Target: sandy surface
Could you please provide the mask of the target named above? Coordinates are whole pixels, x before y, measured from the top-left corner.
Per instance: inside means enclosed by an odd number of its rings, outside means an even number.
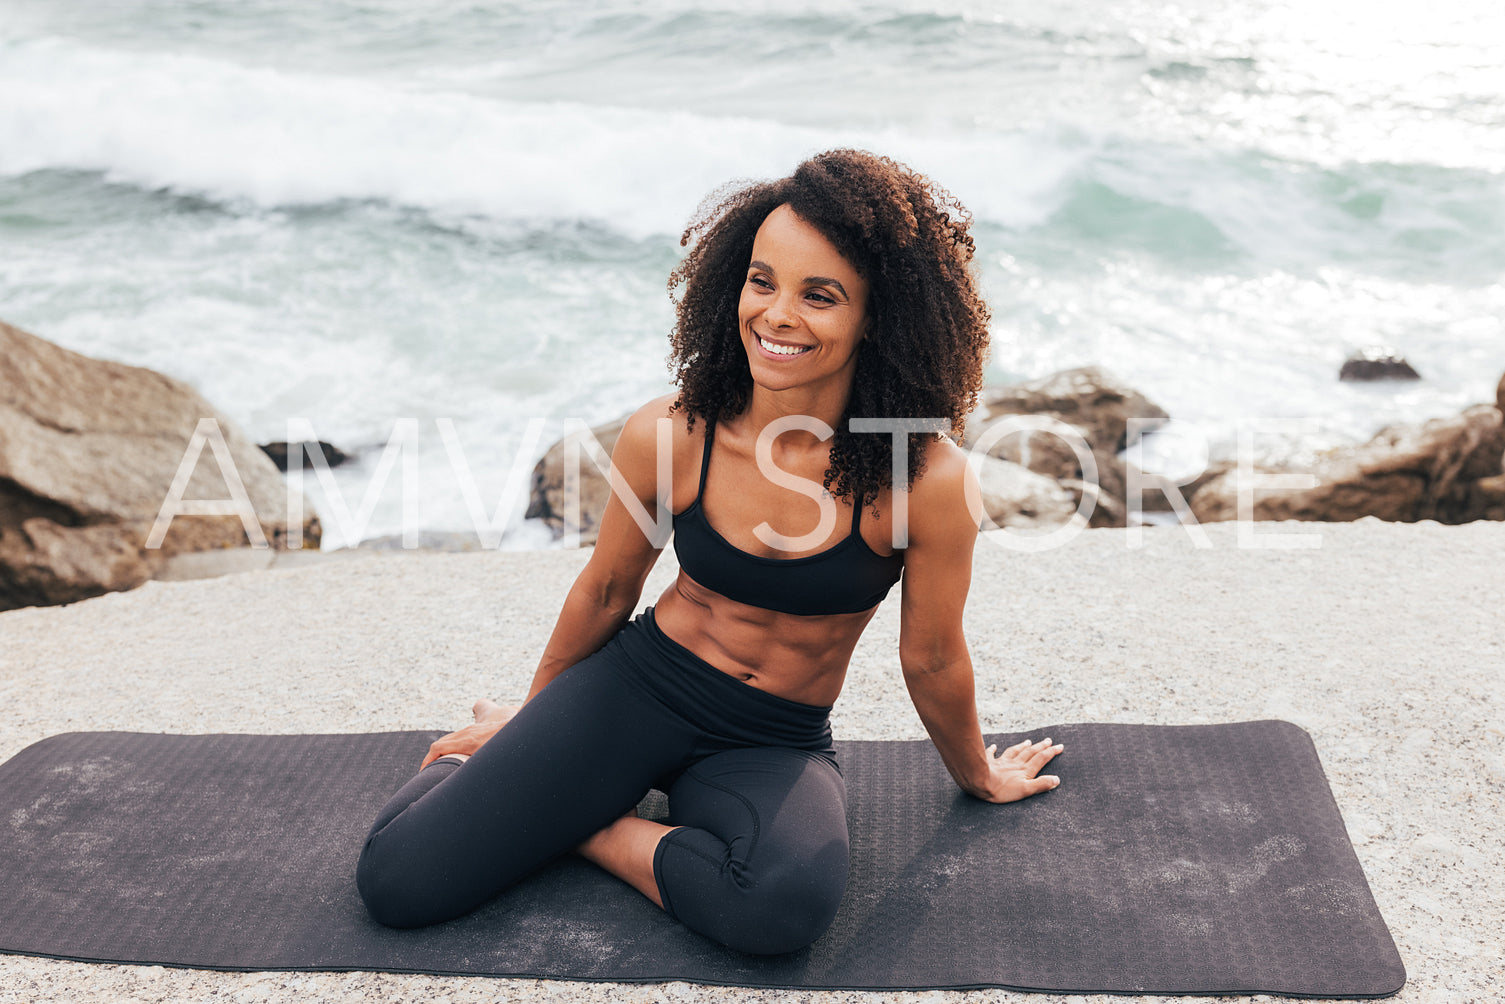
[[[1210,549],[1198,549],[1181,527],[1150,528],[1137,548],[1129,530],[1094,530],[1055,550],[1025,555],[982,540],[967,618],[985,730],[999,731],[1081,721],[1179,724],[1284,718],[1311,731],[1359,856],[1411,976],[1397,1001],[1482,1004],[1505,995],[1505,914],[1502,798],[1505,794],[1505,523],[1391,525],[1368,519],[1355,525],[1259,524],[1255,540],[1268,544],[1285,532],[1321,545],[1297,550],[1242,548],[1232,523],[1207,527]],[[0,613],[0,759],[47,735],[73,730],[332,732],[456,727],[476,696],[521,697],[568,584],[586,552],[487,554],[385,554],[194,582],[165,582],[67,607]],[[674,983],[643,986],[375,974],[225,973],[82,964],[0,955],[0,1001],[196,1001],[800,1001],[804,1002],[1111,1001],[1124,998],[974,993],[760,992]],[[923,738],[898,674],[896,596],[881,609],[860,646],[833,722],[838,738]],[[644,595],[655,596],[673,572],[666,558]]]

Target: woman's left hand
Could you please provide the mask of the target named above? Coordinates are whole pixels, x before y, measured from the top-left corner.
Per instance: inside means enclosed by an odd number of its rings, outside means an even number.
[[[446,735],[433,742],[421,765],[420,770],[442,756],[454,754],[469,755],[473,754],[502,727],[504,723],[496,722],[478,722]]]
[[[975,796],[997,803],[1016,801],[1057,787],[1061,781],[1054,775],[1039,776],[1039,771],[1065,748],[1048,737],[1037,742],[1023,741],[994,756],[998,748],[996,743],[986,748],[985,755],[990,766],[986,790],[972,792]]]
[[[473,708],[475,723],[441,737],[432,744],[420,767],[420,771],[439,757],[447,755],[472,755],[500,730],[521,709],[516,706],[501,706],[485,698],[477,701]]]

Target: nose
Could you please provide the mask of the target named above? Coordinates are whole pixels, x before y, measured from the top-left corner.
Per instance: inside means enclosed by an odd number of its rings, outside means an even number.
[[[775,328],[787,328],[794,327],[798,322],[797,315],[791,304],[786,301],[784,297],[780,296],[775,298],[773,303],[765,309],[764,316],[768,323]]]

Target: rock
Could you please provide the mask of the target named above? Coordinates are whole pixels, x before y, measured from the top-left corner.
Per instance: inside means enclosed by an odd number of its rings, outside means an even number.
[[[14,526],[0,528],[0,611],[25,606],[63,604],[104,592],[136,588],[152,578],[153,565],[119,525],[63,526],[46,518],[34,517]]]
[[[1499,520],[1505,521],[1505,474],[1477,480],[1470,485],[1467,503],[1470,509],[1479,513],[1478,519]]]
[[[1171,513],[1177,511],[1171,501],[1172,495],[1178,495],[1189,507],[1189,501],[1202,486],[1236,466],[1233,461],[1217,460],[1211,462],[1198,474],[1188,482],[1181,484],[1159,475],[1144,472],[1140,473],[1142,492],[1140,502],[1140,512]],[[1126,472],[1131,465],[1124,463]]]
[[[272,461],[188,385],[149,370],[82,356],[0,322],[0,609],[36,604],[65,603],[142,584],[176,553],[246,545],[250,539],[239,515],[175,515],[158,549],[145,545],[201,418],[214,418],[262,533],[273,547],[287,547],[287,487]],[[181,499],[229,499],[230,492],[210,444],[205,445]],[[305,546],[317,546],[320,526],[306,506],[302,529]]]
[[[1276,480],[1288,472],[1262,468],[1254,470],[1251,483],[1241,484],[1236,467],[1210,480],[1191,499],[1192,512],[1200,522],[1238,519],[1238,491],[1253,491],[1253,519],[1262,520],[1349,521],[1368,516],[1404,523],[1427,519],[1453,524],[1487,518],[1505,504],[1493,479],[1500,468],[1500,454],[1505,451],[1505,422],[1500,411],[1492,405],[1477,405],[1454,417],[1431,420],[1419,426],[1385,428],[1366,444],[1330,451],[1311,466],[1295,472],[1315,476],[1315,487],[1283,491]]]
[[[1350,356],[1342,365],[1339,376],[1340,381],[1417,380],[1421,379],[1419,373],[1403,358],[1399,356],[1391,349],[1384,347],[1368,347]]]
[[[1497,388],[1496,407],[1502,414],[1502,421],[1505,421],[1505,375],[1503,375]],[[1501,461],[1501,473],[1505,473],[1505,452],[1502,452]]]
[[[969,423],[964,445],[975,447],[995,424],[1015,416],[1037,416],[1056,420],[1069,428],[1056,431],[1042,430],[1019,431],[988,445],[988,454],[1054,479],[1074,492],[1078,502],[1085,491],[1095,494],[1089,526],[1124,526],[1128,518],[1124,498],[1129,465],[1117,455],[1144,433],[1159,427],[1170,419],[1166,411],[1095,366],[1058,372],[1042,379],[984,393],[979,413]],[[1081,457],[1059,433],[1080,435],[1095,460],[1096,480],[1089,479]],[[1140,419],[1131,437],[1129,419]],[[1156,494],[1146,493],[1146,501]]]
[[[978,472],[984,511],[992,526],[985,525],[984,529],[1013,529],[1046,530],[1066,524],[1076,511],[1077,501],[1070,492],[1054,479],[1038,474],[1019,464],[984,455]]]
[[[1096,366],[1058,371],[1044,378],[1000,389],[984,391],[980,408],[988,422],[1009,414],[1049,415],[1079,429],[1095,450],[1114,455],[1129,447],[1128,420],[1134,418],[1145,420],[1138,427],[1138,433],[1151,431],[1169,420],[1168,413],[1143,395]]]
[[[552,445],[533,470],[529,506],[525,513],[525,518],[542,518],[557,535],[564,533],[567,508],[564,485],[565,438]],[[607,479],[588,458],[582,449],[580,469],[580,541],[582,545],[593,544],[597,539],[600,521],[610,497],[610,487]],[[624,415],[621,419],[591,428],[591,432],[607,456],[611,453],[628,417]]]
[[[267,454],[279,471],[287,472],[290,443],[280,441],[260,445],[260,449]],[[343,464],[350,458],[348,454],[329,443],[318,440],[316,444],[328,467],[332,468]],[[307,448],[298,449],[301,469],[309,469],[313,465]],[[308,444],[296,444],[302,448]]]
[[[1059,433],[1047,430],[1027,430],[1015,432],[989,446],[987,452],[990,457],[1016,465],[1053,480],[1074,494],[1073,509],[1078,504],[1084,492],[1093,492],[1095,500],[1089,519],[1090,526],[1124,526],[1126,518],[1125,504],[1126,464],[1115,455],[1086,445],[1096,467],[1090,477],[1083,459],[1063,435],[1082,432],[1073,426]]]

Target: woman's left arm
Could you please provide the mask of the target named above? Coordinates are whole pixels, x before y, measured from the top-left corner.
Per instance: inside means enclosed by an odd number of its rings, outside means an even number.
[[[1038,773],[1062,748],[1048,740],[1022,743],[996,754],[996,746],[984,747],[976,709],[973,668],[963,631],[962,616],[970,584],[973,553],[979,526],[967,503],[967,486],[973,477],[963,450],[947,440],[931,443],[924,470],[913,486],[908,499],[908,547],[905,556],[901,606],[900,659],[905,682],[917,712],[955,782],[971,795],[992,802],[1014,801],[1056,787],[1060,779]]]

